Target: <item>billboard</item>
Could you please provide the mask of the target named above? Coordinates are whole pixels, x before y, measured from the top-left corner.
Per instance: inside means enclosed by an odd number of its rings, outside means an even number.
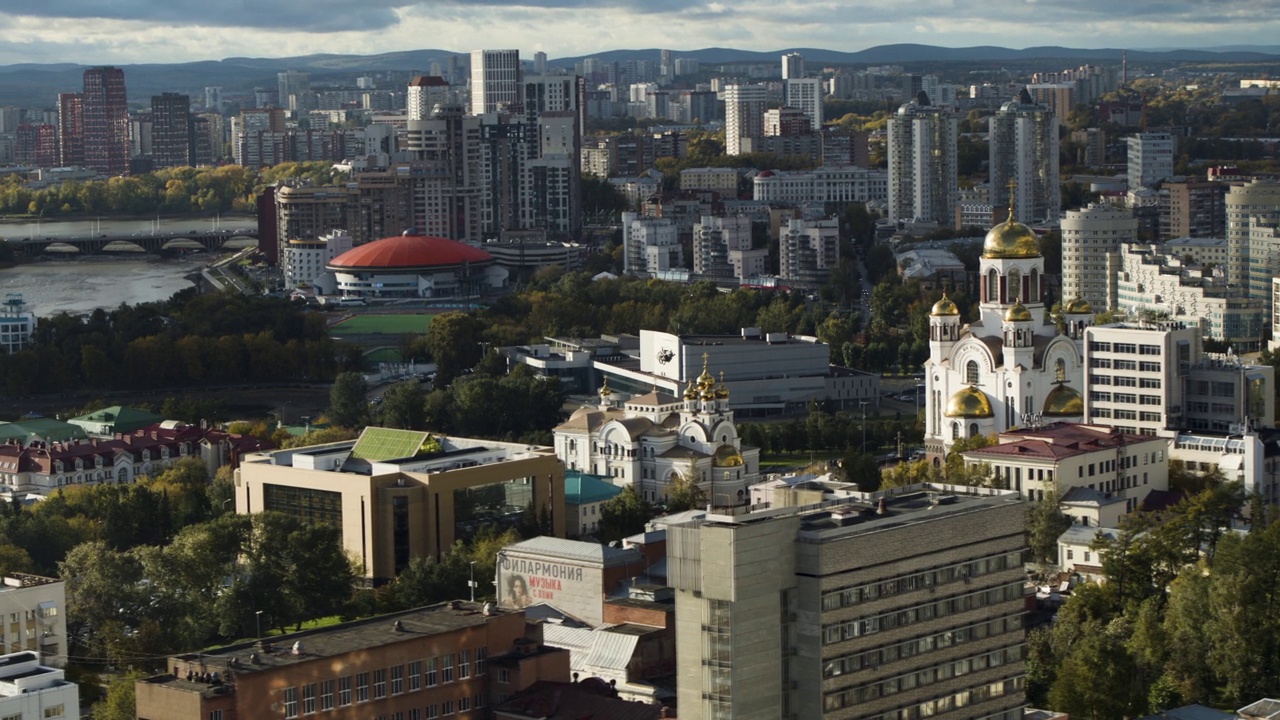
[[[541,603],[551,606],[562,612],[592,624],[602,623],[602,568],[594,565],[570,562],[508,548],[498,554],[496,583],[499,607],[518,609]]]

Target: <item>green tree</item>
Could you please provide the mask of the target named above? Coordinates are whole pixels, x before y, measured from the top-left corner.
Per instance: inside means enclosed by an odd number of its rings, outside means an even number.
[[[135,689],[135,683],[145,675],[140,671],[135,670],[126,672],[114,678],[107,687],[105,696],[97,703],[93,704],[92,713],[94,720],[133,720],[137,717]]]
[[[481,327],[475,316],[462,312],[447,312],[434,317],[427,333],[427,342],[437,367],[436,387],[446,387],[466,369],[472,368],[479,360],[482,354],[481,335]]]
[[[671,513],[706,507],[707,502],[706,492],[695,482],[681,474],[677,474],[670,483],[666,498],[667,510]]]
[[[333,424],[347,428],[360,428],[368,423],[368,403],[366,397],[368,387],[361,374],[353,372],[343,372],[336,377],[330,393],[329,419]]]
[[[861,492],[873,492],[879,489],[883,481],[881,470],[873,455],[851,451],[841,459],[842,473],[846,482],[856,483]]]
[[[1055,565],[1057,560],[1057,540],[1072,524],[1072,519],[1061,511],[1057,491],[1051,488],[1045,492],[1044,497],[1038,501],[1030,502],[1027,507],[1026,528],[1027,540],[1033,561],[1047,565]]]
[[[380,424],[386,427],[406,429],[425,429],[425,394],[418,382],[411,380],[394,384],[385,391],[380,409]]]
[[[611,542],[644,531],[645,525],[653,515],[651,505],[642,498],[632,485],[626,485],[620,494],[602,504],[601,509],[600,536],[602,541]]]

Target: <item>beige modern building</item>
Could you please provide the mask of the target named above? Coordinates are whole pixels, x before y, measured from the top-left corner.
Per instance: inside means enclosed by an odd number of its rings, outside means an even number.
[[[0,653],[16,653],[22,651],[38,651],[46,663],[58,667],[66,665],[68,646],[65,588],[62,580],[23,573],[11,573],[4,576],[0,591],[0,619],[7,629],[0,641]]]
[[[717,192],[724,198],[737,198],[740,171],[736,168],[701,167],[684,169],[680,173],[680,189],[686,191],[707,190]]]
[[[1280,275],[1280,253],[1275,253],[1271,243],[1265,242],[1267,230],[1273,230],[1280,221],[1280,182],[1253,181],[1233,186],[1226,194],[1226,220],[1229,251],[1228,282],[1235,287],[1248,287],[1250,296],[1269,297],[1271,277]]]
[[[459,540],[467,540],[483,527],[512,528],[528,508],[550,513],[554,536],[565,536],[564,469],[552,448],[494,441],[429,435],[425,432],[368,427],[358,440],[253,454],[245,457],[236,473],[236,510],[240,513],[275,511],[342,528],[344,548],[358,561],[364,578],[375,582],[396,576],[414,556],[439,556]]]
[[[676,591],[677,702],[682,720],[840,719],[944,716],[1018,720],[1025,705],[1023,530],[1026,505],[1011,491],[941,485],[917,485],[879,493],[858,495],[803,508],[709,513],[702,519],[667,527],[668,579]]]
[[[1067,211],[1060,222],[1062,250],[1062,298],[1081,298],[1098,310],[1109,309],[1116,296],[1116,284],[1120,267],[1118,254],[1121,243],[1136,242],[1139,223],[1131,211],[1106,204],[1090,204],[1087,208]]]

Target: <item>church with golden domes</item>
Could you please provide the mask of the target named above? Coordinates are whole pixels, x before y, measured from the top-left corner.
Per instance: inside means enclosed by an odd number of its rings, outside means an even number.
[[[979,317],[964,325],[958,305],[944,295],[933,307],[929,317],[930,357],[925,363],[926,419],[925,438],[927,457],[939,465],[956,440],[1054,421],[1081,421],[1084,410],[1083,332],[1093,319],[1092,309],[1083,300],[1074,300],[1064,305],[1065,332],[1060,332],[1049,317],[1045,302],[1044,261],[1037,238],[1030,228],[1013,220],[1010,212],[1010,219],[993,227],[985,237],[979,270]]]
[[[555,453],[568,469],[602,477],[617,486],[633,485],[641,497],[650,502],[661,503],[667,500],[673,483],[679,478],[692,479],[701,488],[710,503],[720,506],[742,505],[749,499],[748,487],[759,481],[759,449],[742,445],[729,404],[729,392],[721,378],[719,382],[709,373],[705,353],[702,373],[677,397],[657,389],[621,401],[606,382],[599,390],[599,405],[578,408],[569,419],[554,429]]]

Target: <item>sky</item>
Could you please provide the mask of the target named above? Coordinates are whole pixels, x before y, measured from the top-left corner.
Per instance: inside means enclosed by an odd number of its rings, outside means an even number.
[[[0,0],[0,64],[39,63],[123,64],[218,59],[235,56],[284,57],[317,53],[367,54],[416,49],[437,49],[465,52],[478,48],[517,48],[529,56],[541,49],[553,59],[617,49],[649,48],[696,49],[716,46],[765,51],[804,46],[851,52],[883,44],[916,43],[953,47],[992,45],[1015,48],[1042,45],[1077,47],[1184,48],[1280,43],[1280,0],[672,0]]]

